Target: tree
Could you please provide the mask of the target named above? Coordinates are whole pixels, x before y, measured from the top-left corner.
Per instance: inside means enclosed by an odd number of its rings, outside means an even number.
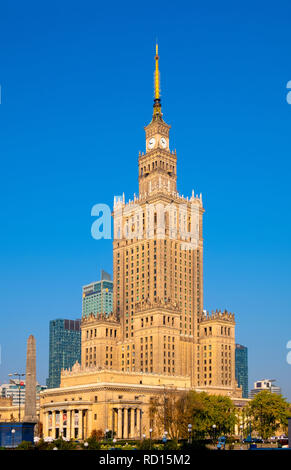
[[[204,414],[204,420],[208,435],[212,437],[233,433],[236,422],[235,406],[232,400],[228,397],[220,395],[211,395],[205,394],[203,398],[205,407]],[[213,425],[215,425],[215,436],[214,434],[214,430]]]
[[[170,439],[188,439],[188,425],[192,424],[192,435],[194,439],[201,439],[207,436],[214,437],[223,434],[228,434],[233,432],[236,421],[235,407],[231,399],[227,397],[218,395],[210,395],[205,392],[200,393],[193,391],[186,393],[178,393],[173,390],[163,396],[157,397],[153,400],[150,410],[151,416],[155,423],[153,427],[159,436],[165,429],[168,433]]]
[[[104,435],[103,431],[101,430],[103,429],[97,429],[99,430],[93,429],[91,433],[90,438],[94,439],[98,441],[101,441],[103,439]]]
[[[285,428],[287,425],[287,418],[289,414],[290,406],[282,395],[278,395],[270,392],[271,391],[263,391],[255,395],[255,396],[249,404],[249,409],[252,419],[253,429],[255,429],[264,440],[270,437],[281,427]]]
[[[180,411],[177,405],[178,399],[181,394],[174,390],[165,389],[163,394],[156,396],[151,400],[150,410],[150,417],[153,424],[153,433],[154,437],[161,437],[166,430],[170,439],[177,439],[181,438],[181,421],[180,423],[181,416]]]

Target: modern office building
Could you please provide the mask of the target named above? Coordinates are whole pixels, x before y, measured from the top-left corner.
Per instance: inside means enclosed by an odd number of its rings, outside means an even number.
[[[113,282],[109,274],[102,270],[101,273],[101,280],[99,281],[93,282],[87,285],[83,286],[82,297],[82,318],[87,318],[91,313],[95,316],[98,314],[105,314],[107,317],[113,310]]]
[[[239,387],[242,387],[242,398],[248,398],[248,349],[244,346],[236,343],[235,352],[235,376]]]
[[[25,380],[11,379],[8,384],[2,384],[0,387],[0,398],[6,399],[12,397],[12,406],[19,406],[19,401],[21,406],[25,404]],[[36,388],[37,399],[39,399],[39,395],[40,391],[46,390],[47,387],[43,385],[37,383]]]
[[[249,398],[254,398],[254,396],[262,391],[266,391],[266,390],[279,395],[282,393],[281,388],[278,386],[274,385],[275,379],[264,379],[254,382],[254,388],[250,390]]]
[[[81,335],[80,324],[81,320],[56,319],[50,322],[49,333],[49,376],[47,380],[47,384],[48,388],[56,388],[60,386],[61,369],[71,368],[76,361],[81,362]]]

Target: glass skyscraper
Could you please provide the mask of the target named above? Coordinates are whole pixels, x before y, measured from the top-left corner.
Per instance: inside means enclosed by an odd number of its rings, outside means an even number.
[[[247,347],[244,346],[239,344],[236,344],[235,353],[235,373],[236,379],[238,383],[238,386],[242,386],[242,397],[244,398],[248,398],[248,351]]]
[[[49,376],[47,380],[47,384],[48,388],[56,388],[60,386],[61,370],[72,367],[77,360],[81,364],[81,333],[80,326],[81,320],[75,320],[58,319],[50,321],[49,334]]]
[[[95,317],[99,313],[104,313],[107,317],[113,310],[113,282],[109,274],[103,271],[101,273],[101,280],[99,281],[93,282],[83,287],[82,306],[82,318],[88,317],[92,312]]]

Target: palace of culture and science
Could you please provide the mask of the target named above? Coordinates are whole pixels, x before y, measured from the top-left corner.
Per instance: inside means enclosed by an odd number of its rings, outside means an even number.
[[[193,390],[230,396],[234,401],[241,400],[241,391],[235,379],[235,322],[234,315],[225,311],[206,312],[203,308],[203,207],[201,195],[185,198],[177,192],[177,153],[170,150],[170,126],[164,121],[161,107],[158,48],[156,46],[153,115],[150,123],[145,127],[146,152],[139,154],[138,163],[139,195],[127,203],[123,198],[115,198],[113,211],[114,225],[113,258],[114,286],[113,313],[108,316],[102,313],[88,315],[82,319],[82,341],[81,364],[76,363],[73,368],[62,372],[60,388],[47,390],[41,393],[40,414],[44,436],[86,439],[94,429],[112,430],[117,438],[138,438],[144,434],[148,437],[150,428],[154,426],[149,411],[151,400],[169,389],[176,392]]]

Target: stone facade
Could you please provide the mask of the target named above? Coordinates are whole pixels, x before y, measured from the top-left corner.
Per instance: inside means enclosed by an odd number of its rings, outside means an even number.
[[[30,335],[27,342],[27,350],[26,373],[25,401],[25,412],[24,421],[28,422],[37,423],[36,410],[36,342],[34,336]]]
[[[114,224],[113,259],[114,288],[113,295],[113,313],[109,315],[90,315],[82,320],[82,353],[81,364],[76,364],[71,371],[63,371],[60,389],[46,390],[41,397],[41,417],[45,434],[55,437],[60,434],[84,440],[94,429],[113,430],[118,438],[136,438],[148,433],[152,425],[148,411],[151,399],[167,390],[184,391],[194,389],[211,393],[227,395],[236,400],[242,396],[235,379],[235,324],[234,315],[227,312],[206,313],[203,309],[203,211],[202,195],[181,196],[177,190],[177,151],[171,151],[169,137],[170,126],[163,121],[158,90],[158,55],[156,55],[155,94],[153,118],[149,125],[145,127],[146,153],[139,153],[139,195],[126,203],[124,197],[115,199],[113,212]]]

